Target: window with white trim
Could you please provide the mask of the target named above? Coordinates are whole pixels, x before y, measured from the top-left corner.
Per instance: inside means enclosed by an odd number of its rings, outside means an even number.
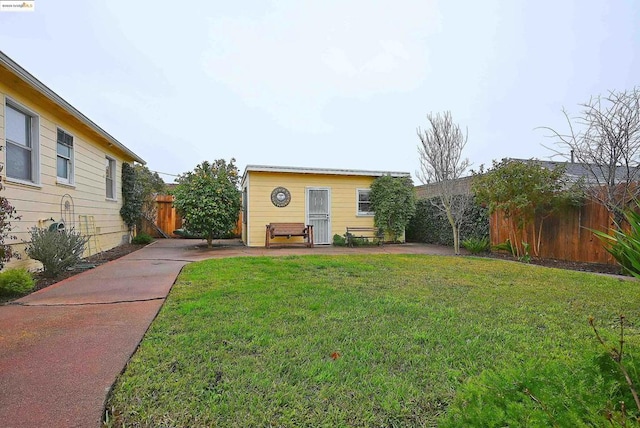
[[[372,210],[370,199],[370,189],[357,189],[357,215],[374,215],[373,208]]]
[[[105,173],[106,181],[106,198],[115,200],[116,188],[116,163],[115,159],[113,159],[107,156],[105,159],[106,163],[106,175]]]
[[[39,143],[38,134],[38,117],[34,114],[12,102],[7,101],[5,105],[5,128],[6,150],[5,156],[6,174],[7,178],[22,181],[34,183],[38,183],[39,179],[38,162]]]
[[[73,137],[61,129],[57,129],[57,174],[58,182],[69,184],[73,184],[73,157],[74,153],[73,148]]]

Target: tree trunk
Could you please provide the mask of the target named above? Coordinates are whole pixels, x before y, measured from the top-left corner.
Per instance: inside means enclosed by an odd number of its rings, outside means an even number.
[[[518,234],[514,219],[510,217],[509,222],[510,229],[509,232],[509,237],[511,244],[512,252],[512,256],[519,258],[520,256],[520,248],[518,245]]]
[[[459,245],[457,231],[455,225],[452,225],[453,241],[454,245],[454,252],[457,256],[459,253]]]
[[[457,256],[458,255],[460,254],[459,245],[459,229],[451,213],[450,207],[445,214],[447,214],[447,218],[451,226],[454,240],[454,252]]]

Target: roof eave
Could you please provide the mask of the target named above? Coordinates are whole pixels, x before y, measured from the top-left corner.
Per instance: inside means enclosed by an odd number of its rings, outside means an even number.
[[[32,87],[52,102],[58,105],[81,122],[97,133],[111,144],[123,152],[135,161],[141,164],[147,164],[144,160],[91,120],[41,82],[1,51],[0,52],[0,62],[21,79],[28,83]]]
[[[266,172],[287,173],[310,174],[314,174],[356,176],[372,176],[376,177],[388,175],[395,177],[410,177],[410,173],[406,172],[392,171],[357,170],[343,169],[317,168],[295,167],[259,165],[247,165],[243,177],[248,172]]]

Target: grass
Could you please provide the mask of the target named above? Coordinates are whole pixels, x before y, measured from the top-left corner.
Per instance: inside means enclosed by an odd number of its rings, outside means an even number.
[[[465,409],[459,394],[473,382],[503,370],[536,376],[530,362],[562,364],[578,373],[586,358],[603,356],[588,323],[588,316],[595,317],[605,334],[615,338],[615,321],[620,313],[637,317],[640,300],[637,282],[490,259],[427,256],[364,255],[221,259],[190,264],[184,269],[160,313],[115,388],[108,402],[110,426],[432,426],[444,419],[449,408]],[[637,350],[640,340],[636,324],[626,328],[626,349]],[[558,387],[558,395],[573,393],[569,389]],[[611,391],[601,391],[605,402]],[[562,382],[572,383],[570,372]]]

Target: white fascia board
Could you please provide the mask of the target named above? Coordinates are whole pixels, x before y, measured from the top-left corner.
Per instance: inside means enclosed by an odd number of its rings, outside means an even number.
[[[349,169],[337,169],[317,168],[295,167],[272,166],[262,165],[247,165],[243,177],[243,182],[248,172],[267,172],[286,173],[309,174],[339,175],[352,176],[363,176],[378,177],[388,175],[395,177],[410,177],[410,173],[406,172],[390,171],[353,170]]]

